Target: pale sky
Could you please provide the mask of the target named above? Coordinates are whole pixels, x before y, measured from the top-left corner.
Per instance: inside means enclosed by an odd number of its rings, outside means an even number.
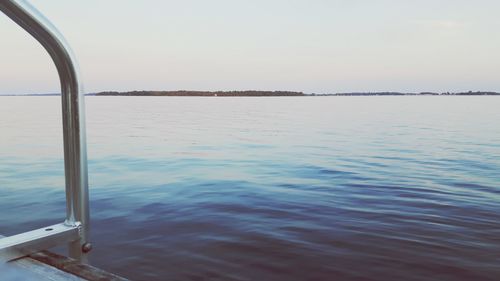
[[[437,91],[500,90],[500,0],[251,0],[154,0],[92,0],[78,1],[56,0],[32,0],[31,3],[50,19],[66,37],[78,57],[86,92],[144,90],[288,90],[321,93],[361,91]],[[59,93],[59,84],[55,68],[43,48],[0,12],[0,94],[43,93]]]

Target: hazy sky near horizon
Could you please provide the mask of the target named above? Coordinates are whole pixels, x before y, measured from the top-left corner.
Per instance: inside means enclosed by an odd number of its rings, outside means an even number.
[[[496,0],[265,0],[187,0],[183,1],[149,0],[88,0],[84,1],[46,0],[32,0],[31,3],[50,19],[67,38],[78,58],[87,92],[111,90],[123,91],[134,90],[288,90],[321,93],[361,91],[454,91],[485,90],[500,91],[500,16],[500,1]],[[42,47],[0,12],[0,94],[49,93],[59,92],[59,84],[55,68]]]

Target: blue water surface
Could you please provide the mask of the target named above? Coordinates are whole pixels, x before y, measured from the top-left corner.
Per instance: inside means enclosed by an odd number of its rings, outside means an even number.
[[[117,97],[88,97],[87,102],[87,120],[93,251],[91,260],[94,265],[134,280],[470,280],[500,280],[500,152],[500,97],[293,97],[273,98]],[[59,97],[0,97],[0,233],[8,235],[60,222],[64,219],[65,205],[60,106]]]

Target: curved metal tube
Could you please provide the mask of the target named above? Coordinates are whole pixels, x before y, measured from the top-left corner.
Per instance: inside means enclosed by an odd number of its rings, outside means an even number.
[[[65,224],[74,226],[81,223],[80,240],[69,243],[69,251],[70,257],[75,258],[83,262],[87,262],[86,254],[82,250],[82,246],[88,243],[89,235],[88,179],[87,170],[87,163],[84,106],[84,94],[82,84],[80,80],[75,58],[63,37],[53,25],[40,13],[25,0],[0,0],[0,10],[39,41],[49,54],[54,62],[57,69],[61,85],[62,102],[64,149],[67,213]]]

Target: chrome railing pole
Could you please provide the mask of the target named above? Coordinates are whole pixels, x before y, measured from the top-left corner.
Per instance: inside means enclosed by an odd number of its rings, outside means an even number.
[[[80,239],[69,243],[69,256],[85,263],[88,262],[87,253],[91,248],[88,242],[89,236],[89,204],[86,148],[84,94],[75,59],[68,45],[61,34],[48,20],[26,1],[22,0],[0,0],[0,10],[33,36],[47,51],[54,62],[58,72],[61,84],[62,102],[65,174],[66,188],[67,212],[65,224],[71,226],[80,225]]]

